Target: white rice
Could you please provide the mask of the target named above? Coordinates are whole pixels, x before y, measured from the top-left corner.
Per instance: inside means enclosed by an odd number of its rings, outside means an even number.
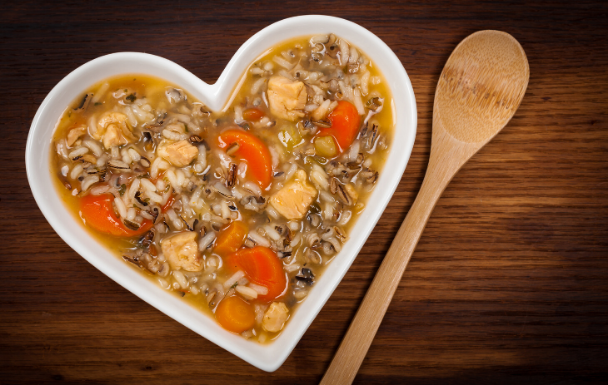
[[[256,94],[260,91],[267,80],[266,78],[260,78],[254,82],[251,88],[251,94]]]
[[[262,295],[266,295],[268,292],[268,288],[264,286],[258,285],[253,283],[249,283],[249,287],[257,292],[257,294]]]
[[[150,180],[146,178],[142,178],[141,180],[140,178],[141,186],[144,188],[148,191],[152,192],[156,191],[156,187]]]
[[[236,105],[234,108],[234,116],[235,116],[234,120],[236,124],[239,124],[243,122],[244,121],[243,116],[243,110],[241,106],[240,105]]]
[[[110,190],[110,186],[108,185],[99,185],[101,186],[96,186],[91,189],[91,195],[100,195],[105,193],[109,191]]]
[[[364,115],[365,111],[363,103],[361,97],[361,93],[360,91],[357,87],[353,92],[353,98],[355,106],[357,109],[359,115]]]
[[[357,140],[351,145],[351,147],[348,154],[348,159],[351,161],[355,161],[358,156],[360,149],[360,142],[361,141]]]
[[[321,120],[325,118],[327,115],[331,101],[332,100],[326,99],[312,114],[313,119],[317,120]]]
[[[293,175],[294,175],[298,168],[296,162],[292,163],[290,167],[286,173],[284,178],[285,182],[289,181]]]
[[[281,239],[281,235],[275,230],[273,224],[264,226],[264,229],[266,233],[266,235],[273,239],[275,241],[277,241]]]
[[[88,190],[93,184],[99,182],[99,177],[96,175],[92,175],[83,179],[83,180],[81,183],[81,190],[84,191]]]
[[[89,152],[89,148],[85,147],[78,147],[72,151],[68,154],[68,158],[73,159],[77,157],[82,156]]]
[[[189,283],[187,279],[181,271],[174,270],[172,273],[173,276],[182,289],[186,289],[188,287]]]
[[[334,198],[329,192],[325,191],[320,191],[319,195],[320,195],[321,200],[325,202],[331,202],[329,203],[335,202],[335,200]]]
[[[270,205],[269,204],[266,208],[266,212],[275,220],[280,218],[280,216],[276,209]]]
[[[224,289],[228,289],[229,288],[233,285],[239,280],[244,277],[245,277],[245,273],[244,272],[239,270],[235,273],[229,278],[225,281],[223,285]]]
[[[350,50],[349,61],[347,61],[351,64],[355,64],[359,58],[359,54],[355,47],[353,46],[351,46]]]
[[[127,217],[127,209],[124,202],[123,201],[120,197],[116,197],[114,200],[114,204],[115,204],[117,210],[120,217],[125,218]]]
[[[109,83],[104,83],[98,90],[94,95],[90,102],[94,104],[101,100],[109,88]]]
[[[349,47],[347,42],[343,39],[339,39],[340,54],[339,56],[340,60],[340,64],[343,66],[347,64],[348,63],[349,53]]]
[[[210,244],[214,241],[216,237],[216,233],[212,231],[210,231],[201,238],[199,242],[199,249],[201,252],[205,251]]]
[[[127,151],[130,157],[134,162],[139,162],[137,161],[141,160],[141,156],[135,149],[131,148]]]
[[[170,166],[170,164],[162,159],[161,157],[157,157],[153,162],[151,166],[150,173],[150,174],[152,178],[156,178],[158,175],[160,171],[168,169]],[[159,190],[163,190],[161,189],[159,188]]]
[[[251,231],[248,235],[248,237],[258,245],[266,247],[270,247],[270,242],[264,237],[254,230],[255,231]]]
[[[235,289],[235,291],[248,300],[256,299],[258,295],[258,292],[250,287],[238,285]]]
[[[135,115],[132,110],[129,106],[126,106],[123,110],[129,121],[129,124],[133,127],[137,127],[138,123],[138,121]]]
[[[345,226],[350,220],[352,216],[352,212],[348,210],[347,210],[343,212],[342,213],[338,222],[338,225],[343,226]]]
[[[77,163],[72,169],[72,170],[70,173],[70,178],[75,179],[77,179],[79,176],[83,171],[83,166],[81,163]]]
[[[123,148],[121,151],[121,153],[122,161],[127,165],[131,164],[132,162],[132,160],[126,149]]]
[[[83,145],[90,149],[95,156],[99,158],[103,155],[103,150],[99,144],[95,141],[88,139],[87,139],[83,141]]]
[[[287,227],[288,226],[290,230],[295,231],[296,231],[300,230],[301,226],[301,225],[299,222],[295,221],[291,221],[287,223]]]
[[[293,68],[293,64],[290,62],[279,56],[274,56],[272,59],[274,62],[287,70],[291,70]]]
[[[127,214],[126,219],[130,221],[134,221],[135,218],[137,214],[136,213],[135,209],[132,207],[128,209],[127,210]]]
[[[370,72],[368,71],[366,71],[361,77],[360,83],[361,93],[363,95],[367,95],[369,91],[368,85],[369,85],[370,76]]]
[[[257,195],[258,196],[262,196],[262,191],[258,184],[249,181],[244,184],[243,187],[249,191]]]
[[[163,197],[160,195],[152,191],[148,190],[146,190],[146,195],[152,202],[160,204],[163,200]]]

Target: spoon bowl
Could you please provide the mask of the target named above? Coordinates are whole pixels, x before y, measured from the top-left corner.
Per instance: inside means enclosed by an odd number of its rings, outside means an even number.
[[[370,346],[427,222],[438,199],[456,173],[475,153],[492,139],[512,118],[523,99],[529,80],[529,66],[524,50],[514,37],[504,32],[487,30],[474,33],[465,39],[457,46],[445,65],[437,85],[433,114],[433,129],[430,159],[424,181],[416,199],[393,241],[360,307],[321,384],[351,384]]]
[[[498,31],[482,31],[470,35],[458,45],[444,67],[437,86],[433,119],[434,124],[441,124],[446,131],[457,140],[468,143],[478,143],[480,148],[496,135],[509,121],[522,101],[529,80],[529,66],[523,49],[511,35]]]

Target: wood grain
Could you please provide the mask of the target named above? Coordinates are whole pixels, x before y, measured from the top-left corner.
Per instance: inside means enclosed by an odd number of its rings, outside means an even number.
[[[155,6],[147,2],[14,2],[0,5],[0,83],[1,129],[0,230],[4,241],[0,250],[0,383],[81,383],[314,384],[320,381],[381,261],[421,185],[429,157],[433,95],[439,74],[456,44],[477,29],[505,30],[519,40],[529,58],[531,77],[522,105],[507,127],[463,167],[438,202],[355,382],[359,384],[512,383],[600,383],[608,374],[608,6],[601,1],[552,2],[452,1],[395,3],[391,2],[357,2],[331,1],[256,3],[179,1]],[[312,13],[335,15],[357,22],[383,39],[401,59],[411,79],[417,97],[419,125],[414,151],[396,194],[351,269],[284,365],[271,375],[258,370],[186,329],[115,284],[71,250],[52,230],[34,203],[25,176],[24,149],[29,126],[38,106],[53,86],[74,68],[98,56],[116,51],[135,50],[160,55],[179,63],[206,81],[214,81],[237,48],[257,30],[284,17]]]
[[[321,381],[321,385],[347,385],[352,383],[370,347],[433,210],[445,188],[467,161],[503,129],[516,112],[525,94],[529,80],[529,65],[523,48],[510,34],[501,31],[483,30],[472,34],[459,43],[448,59],[441,74],[436,88],[433,111],[431,152],[424,180],[415,200],[392,242],[336,354]]]

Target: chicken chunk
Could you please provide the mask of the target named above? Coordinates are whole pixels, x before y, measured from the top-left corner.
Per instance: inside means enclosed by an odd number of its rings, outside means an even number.
[[[98,120],[96,131],[92,133],[92,137],[97,140],[101,140],[105,148],[108,149],[112,148],[112,147],[134,142],[138,139],[133,134],[131,129],[127,122],[128,120],[127,116],[121,113],[115,112],[107,112]]]
[[[270,109],[273,114],[280,118],[292,121],[305,116],[303,110],[307,101],[307,92],[304,83],[300,81],[294,81],[282,76],[274,76],[270,78],[268,85],[268,97]]]
[[[265,330],[271,332],[279,332],[283,327],[289,315],[289,311],[287,307],[284,303],[280,302],[273,302],[265,313],[263,318],[262,325]]]
[[[195,232],[182,232],[162,240],[161,244],[161,248],[164,255],[173,269],[177,269],[181,268],[187,271],[202,271],[203,265],[198,250],[198,245],[195,240],[197,236]]]
[[[180,141],[174,142],[169,144],[165,143],[160,144],[157,150],[158,155],[176,167],[185,167],[198,157],[198,148],[185,140]]]
[[[70,130],[67,136],[67,145],[71,147],[72,146],[73,146],[76,141],[87,132],[87,128],[85,125],[81,125],[73,128]]]
[[[307,178],[307,173],[303,170],[298,170],[295,175],[295,181],[287,184],[270,198],[270,204],[281,214],[288,219],[302,219],[307,212],[310,205],[317,196],[317,190],[306,182]]]

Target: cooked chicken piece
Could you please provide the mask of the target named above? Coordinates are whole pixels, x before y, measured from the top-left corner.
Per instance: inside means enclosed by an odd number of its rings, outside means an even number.
[[[263,318],[262,325],[265,330],[271,332],[279,332],[283,327],[289,315],[289,311],[287,307],[284,303],[280,302],[273,302],[265,313]]]
[[[116,112],[107,112],[98,120],[96,131],[91,135],[94,139],[102,141],[105,148],[109,149],[112,147],[134,142],[138,139],[132,134],[132,130],[127,122],[128,119],[126,115]]]
[[[81,125],[70,130],[67,136],[67,145],[71,147],[77,140],[87,132],[87,128],[85,125]]]
[[[307,92],[304,83],[300,81],[294,81],[282,76],[274,76],[270,78],[268,85],[268,98],[271,112],[278,117],[292,121],[305,116],[303,110],[307,101]]]
[[[307,212],[310,205],[317,196],[317,190],[306,182],[307,178],[307,173],[303,170],[298,170],[295,175],[295,181],[287,184],[270,198],[270,204],[281,214],[288,219],[302,219]]]
[[[198,148],[185,140],[181,140],[179,141],[168,144],[170,142],[162,142],[157,149],[157,155],[158,155],[176,167],[185,167],[198,157]]]
[[[164,255],[173,269],[177,269],[181,268],[187,271],[202,271],[203,265],[198,250],[198,246],[196,240],[196,232],[189,232],[183,232],[164,239],[161,242],[161,248]]]

